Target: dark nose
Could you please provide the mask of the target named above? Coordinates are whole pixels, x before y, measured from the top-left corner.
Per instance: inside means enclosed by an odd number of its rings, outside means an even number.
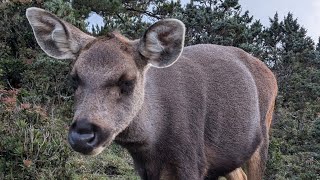
[[[68,141],[72,148],[76,151],[84,154],[88,154],[98,145],[99,137],[99,128],[95,125],[91,123],[87,120],[83,119],[84,120],[74,121],[69,130]]]

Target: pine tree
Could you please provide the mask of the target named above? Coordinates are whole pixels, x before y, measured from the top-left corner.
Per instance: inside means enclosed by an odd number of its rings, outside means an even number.
[[[147,2],[142,0],[136,1],[107,0],[94,0],[90,1],[80,0],[75,0],[71,2],[73,6],[77,11],[77,13],[83,15],[84,17],[88,17],[92,11],[103,17],[105,25],[102,28],[92,27],[95,30],[91,30],[97,35],[102,35],[115,30],[118,30],[125,35],[133,39],[138,38],[142,35],[144,31],[151,22],[144,18],[150,17],[154,18],[159,19],[158,15],[152,13],[147,9],[152,5],[154,5],[154,1],[149,1]]]
[[[319,99],[320,95],[320,70],[317,64],[317,54],[314,47],[314,43],[311,38],[306,35],[306,31],[297,21],[290,12],[280,23],[277,14],[270,20],[271,26],[265,29],[264,34],[266,64],[268,62],[275,71],[277,75],[279,89],[279,93],[277,103],[277,116],[273,130],[274,138],[273,136],[272,143],[276,142],[281,151],[274,152],[277,148],[271,149],[271,158],[274,158],[274,154],[280,156],[277,168],[273,169],[269,164],[268,173],[271,174],[270,178],[281,177],[283,172],[288,172],[284,177],[291,179],[295,177],[311,179],[317,178],[318,164],[310,165],[307,172],[299,163],[302,161],[296,158],[299,154],[302,159],[309,159],[319,155],[317,151],[317,146],[312,145],[317,143],[313,137],[314,133],[313,129],[315,125],[320,107]],[[296,173],[291,173],[290,168],[295,168]]]
[[[319,53],[320,51],[320,38],[319,36],[318,42],[316,46],[316,49]]]

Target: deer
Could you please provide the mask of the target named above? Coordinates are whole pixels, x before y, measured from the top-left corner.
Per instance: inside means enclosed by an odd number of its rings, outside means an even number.
[[[188,180],[217,179],[224,175],[228,180],[239,179],[259,180],[263,178],[267,159],[269,134],[277,92],[277,81],[271,70],[261,61],[241,49],[234,47],[209,44],[201,44],[184,47],[185,25],[178,19],[163,19],[156,22],[149,27],[140,39],[132,40],[115,31],[100,37],[94,37],[84,32],[53,14],[42,9],[34,7],[29,7],[26,12],[26,16],[32,28],[36,40],[41,48],[47,55],[57,59],[68,59],[74,62],[70,74],[77,85],[74,95],[74,116],[68,132],[68,142],[73,150],[84,155],[96,155],[100,153],[113,142],[117,143],[127,150],[132,157],[135,169],[142,180],[175,179]]]

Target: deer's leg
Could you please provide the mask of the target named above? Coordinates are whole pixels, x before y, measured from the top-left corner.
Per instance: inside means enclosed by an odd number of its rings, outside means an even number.
[[[243,168],[238,168],[228,174],[226,175],[226,179],[229,180],[247,180],[247,176],[243,170],[241,169]]]

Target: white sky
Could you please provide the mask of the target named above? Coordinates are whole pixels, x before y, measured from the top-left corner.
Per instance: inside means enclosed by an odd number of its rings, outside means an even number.
[[[298,0],[239,0],[239,3],[242,7],[243,11],[248,10],[251,15],[256,19],[260,19],[262,24],[269,27],[269,17],[273,18],[275,13],[278,12],[279,16],[279,20],[283,20],[284,16],[286,16],[289,12],[293,13],[294,18],[297,18],[300,25],[307,29],[307,35],[312,37],[317,44],[320,33],[320,0],[302,0],[304,1]]]
[[[285,17],[289,12],[293,13],[294,17],[298,19],[298,23],[302,26],[307,29],[308,33],[307,34],[313,38],[316,44],[320,35],[320,0],[302,0],[304,1],[298,0],[239,0],[239,3],[242,7],[243,12],[249,10],[250,15],[252,15],[256,19],[260,19],[262,24],[269,27],[269,17],[273,17],[276,12],[278,12],[280,21]],[[94,13],[88,18],[87,23],[88,21],[90,25],[89,29],[91,30],[91,24],[97,24],[101,26],[103,25],[103,19]],[[190,0],[182,0],[183,5]]]
[[[91,12],[89,16],[87,20],[86,18],[86,23],[88,23],[88,25],[87,29],[90,33],[91,31],[92,25],[95,26],[97,25],[101,27],[104,25],[103,18],[95,13],[96,12]]]

